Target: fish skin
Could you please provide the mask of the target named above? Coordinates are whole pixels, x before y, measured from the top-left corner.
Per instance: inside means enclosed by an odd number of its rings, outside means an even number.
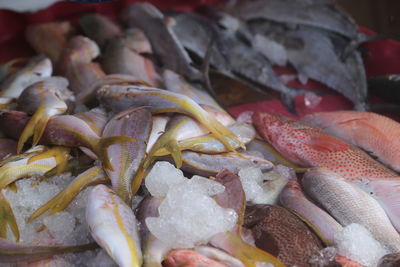
[[[244,226],[250,229],[254,236],[256,246],[270,253],[279,259],[286,266],[310,266],[309,263],[310,258],[320,251],[323,247],[321,242],[318,238],[301,220],[284,208],[273,205],[253,205],[246,207],[246,213]],[[246,220],[258,217],[258,220],[253,220],[250,226]]]
[[[382,162],[398,172],[400,171],[400,140],[397,139],[400,135],[400,124],[390,118],[371,112],[347,111],[336,111],[334,112],[321,112],[308,115],[302,118],[302,120],[319,127],[331,134],[355,146],[361,147],[363,149],[370,152]]]
[[[130,203],[133,196],[131,185],[135,175],[139,168],[145,156],[146,148],[152,125],[151,114],[149,108],[145,107],[139,107],[127,113],[125,112],[118,114],[108,122],[103,131],[102,137],[104,138],[116,136],[124,136],[132,138],[136,141],[134,142],[126,142],[114,144],[106,148],[106,156],[109,160],[113,169],[105,167],[105,171],[110,178],[113,188],[118,195],[128,203]]]
[[[11,139],[5,138],[0,138],[0,161],[11,156],[16,154],[17,144],[17,142]]]
[[[304,167],[325,167],[337,173],[347,180],[351,181],[356,180],[368,180],[380,178],[393,178],[398,177],[396,173],[374,160],[364,152],[330,135],[319,128],[300,121],[288,118],[284,116],[265,113],[254,113],[253,117],[253,122],[259,134],[267,141],[277,149],[280,153],[291,161]]]
[[[125,32],[126,39],[128,47],[140,54],[151,54],[153,53],[152,48],[150,42],[147,37],[142,30],[141,30],[137,28],[128,28]]]
[[[280,204],[287,209],[292,212],[305,222],[319,237],[325,244],[327,246],[332,246],[335,244],[334,241],[335,234],[343,230],[343,227],[333,218],[329,214],[313,203],[305,196],[303,192],[297,179],[291,179],[280,194]]]
[[[92,13],[94,14],[89,14],[82,16],[79,22],[81,28],[86,36],[93,40],[102,48],[108,40],[118,37],[122,36],[123,34],[121,27],[110,19],[109,17],[104,16],[100,14]]]
[[[25,88],[43,79],[43,78],[50,77],[53,71],[52,63],[51,63],[50,59],[42,55],[34,57],[27,63],[27,65],[5,79],[0,85],[0,97],[7,97],[18,98],[21,94]]]
[[[389,219],[384,210],[374,198],[352,183],[348,182],[332,171],[315,168],[305,173],[302,180],[302,184],[304,189],[307,194],[321,205],[344,226],[354,223],[362,225],[368,229],[377,241],[381,242],[390,252],[400,252],[400,236]]]
[[[149,84],[156,87],[160,85],[161,79],[155,68],[153,62],[149,59],[139,54],[129,47],[129,41],[125,38],[116,38],[109,41],[106,46],[104,52],[102,56],[102,65],[107,74],[124,74],[131,75],[139,79],[144,81]]]
[[[73,67],[69,67],[65,74],[65,78],[66,76],[70,82],[70,88],[74,93],[78,95],[90,88],[100,79],[102,79],[106,74],[98,63],[88,62],[73,63]]]
[[[86,122],[93,131],[100,136],[101,135],[106,124],[108,120],[106,111],[100,107],[96,107],[88,111],[76,113],[74,116],[81,119]]]
[[[145,222],[146,218],[151,217],[158,217],[159,215],[158,209],[163,200],[164,199],[148,196],[144,199],[143,199],[138,208],[137,218],[140,224],[140,229],[141,245],[143,253],[143,267],[162,267],[162,262],[168,253],[172,248],[161,241],[154,236],[149,230]]]
[[[207,177],[211,175],[216,175],[220,171],[225,168],[234,173],[237,174],[239,170],[244,168],[255,167],[260,168],[264,171],[270,170],[273,166],[271,162],[259,157],[237,153],[230,152],[217,154],[206,154],[189,151],[182,151],[182,159],[183,161],[182,170],[195,174]]]
[[[192,66],[192,61],[174,33],[172,29],[174,22],[173,18],[167,17],[164,16],[161,11],[149,3],[135,3],[125,9],[121,15],[122,20],[130,27],[136,27],[142,30],[149,40],[156,55],[161,61],[162,65],[166,68],[181,74],[190,80],[202,79],[199,71]]]
[[[142,256],[138,231],[138,226],[136,218],[131,208],[110,189],[104,185],[98,185],[93,188],[88,197],[86,212],[86,219],[92,236],[100,246],[104,248],[117,264],[122,267],[140,267],[142,263]]]
[[[395,267],[400,265],[400,253],[391,253],[393,254],[388,254],[382,257],[379,261],[377,265],[377,267]]]
[[[170,267],[176,267],[180,266],[189,267],[202,267],[206,266],[221,267],[227,267],[223,264],[209,258],[198,252],[192,250],[182,249],[176,249],[171,251],[168,255],[164,261],[165,266]]]
[[[202,245],[203,246],[196,246],[193,250],[211,259],[221,263],[228,267],[245,267],[243,263],[241,261],[227,253],[223,251],[210,246],[206,246]]]
[[[152,116],[152,129],[149,138],[146,150],[146,153],[149,153],[153,146],[161,135],[162,135],[165,130],[167,124],[170,119],[170,117],[161,115],[157,116]]]
[[[33,25],[28,25],[25,32],[25,37],[28,42],[38,54],[43,54],[49,57],[54,65],[56,65],[60,57],[66,43],[69,38],[73,33],[74,29],[69,22],[64,21],[62,22],[55,22]]]

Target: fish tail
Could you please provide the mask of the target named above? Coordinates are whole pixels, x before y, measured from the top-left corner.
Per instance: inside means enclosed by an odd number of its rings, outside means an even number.
[[[88,186],[106,181],[107,179],[101,167],[95,166],[88,170],[83,173],[77,177],[63,190],[46,203],[37,209],[28,219],[28,223],[40,216],[47,211],[49,211],[49,214],[52,215],[65,209],[79,192]]]
[[[11,206],[7,200],[3,195],[4,194],[0,193],[0,216],[1,220],[0,231],[0,237],[3,238],[7,238],[7,226],[9,226],[17,242],[18,242],[20,238],[20,234],[17,222]]]
[[[43,159],[54,157],[56,161],[56,165],[53,170],[52,168],[50,171],[55,171],[56,174],[61,174],[67,168],[69,156],[70,148],[58,146],[59,147],[54,147],[44,152],[37,155],[35,155],[29,158],[27,162],[29,164],[36,161]]]

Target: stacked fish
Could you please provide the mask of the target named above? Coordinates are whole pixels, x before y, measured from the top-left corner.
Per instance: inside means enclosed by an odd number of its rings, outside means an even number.
[[[273,71],[272,64],[284,65],[289,61],[298,71],[300,79],[313,78],[328,85],[353,101],[357,109],[364,109],[366,97],[365,77],[359,53],[353,48],[368,38],[357,33],[354,23],[327,1],[269,1],[244,3],[238,14],[206,9],[207,16],[173,12],[165,14],[148,3],[137,3],[124,10],[121,16],[125,29],[108,18],[97,14],[84,15],[76,28],[66,21],[29,26],[25,37],[39,55],[29,59],[21,58],[5,63],[0,70],[0,128],[5,137],[0,140],[0,244],[0,262],[30,262],[51,257],[56,254],[76,252],[102,247],[119,266],[324,266],[330,264],[355,264],[354,259],[333,248],[338,246],[337,238],[348,225],[357,224],[381,244],[383,253],[400,253],[400,244],[397,199],[397,145],[388,144],[389,137],[395,142],[399,126],[395,122],[371,113],[355,113],[316,114],[304,119],[344,139],[346,143],[309,124],[270,114],[245,114],[235,120],[214,100],[209,71],[215,71],[258,89],[271,88],[281,93],[283,101],[293,111],[293,98],[306,92],[287,87]],[[28,222],[63,211],[84,188],[91,187],[86,208],[86,221],[95,243],[48,246],[19,243],[20,233],[12,205],[3,192],[18,189],[15,182],[21,178],[34,177],[52,177],[66,172],[77,173],[76,177],[69,185],[30,215]],[[340,16],[333,21],[324,21],[325,15],[318,19],[321,25],[292,13],[294,21],[284,23],[264,9],[265,2],[278,7],[283,2],[305,5],[317,15],[322,11]],[[196,218],[208,235],[192,233],[175,219],[186,221],[191,208],[180,210],[180,204],[192,201],[206,214],[216,217]],[[188,175],[202,175],[187,179],[174,167],[160,168],[160,160],[169,161]],[[190,236],[188,240],[171,239],[162,229]],[[372,152],[394,171],[382,165],[353,145]],[[133,209],[134,197],[142,199],[137,210]],[[395,256],[390,255],[381,262],[396,261]],[[306,174],[299,181],[293,170]],[[320,207],[305,196],[304,190]],[[172,224],[166,213],[175,218]],[[325,64],[327,56],[331,65]]]

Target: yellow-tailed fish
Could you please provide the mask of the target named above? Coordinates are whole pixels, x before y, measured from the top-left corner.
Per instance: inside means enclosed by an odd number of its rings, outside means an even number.
[[[91,233],[96,242],[107,251],[107,252],[120,267],[140,267],[142,264],[142,255],[138,231],[138,224],[132,209],[109,188],[104,185],[97,185],[91,191],[88,198],[86,212],[86,219]]]

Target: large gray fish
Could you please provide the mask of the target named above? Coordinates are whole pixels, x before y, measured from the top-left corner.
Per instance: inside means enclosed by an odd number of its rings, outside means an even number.
[[[125,136],[131,138],[132,142],[117,143],[112,145],[107,148],[104,156],[103,163],[104,168],[107,174],[110,178],[115,191],[122,199],[129,204],[133,196],[132,189],[132,181],[145,155],[146,148],[152,125],[150,110],[146,107],[139,107],[117,115],[108,122],[103,132],[103,138],[119,136]]]
[[[181,74],[190,80],[201,79],[201,75],[199,71],[192,66],[192,60],[181,44],[171,28],[174,23],[174,19],[165,17],[162,12],[152,5],[148,3],[135,3],[124,10],[122,16],[123,21],[130,27],[136,27],[142,30],[150,41],[154,51],[161,61],[163,67],[174,71]]]
[[[285,47],[287,59],[296,69],[299,75],[311,78],[324,84],[340,93],[353,102],[356,109],[365,110],[365,107],[367,95],[366,76],[361,57],[357,51],[352,52],[350,56],[343,62],[340,58],[340,53],[335,51],[335,47],[328,33],[307,27],[300,27],[296,29],[285,31],[283,34],[278,30],[271,31],[271,28],[278,27],[268,22],[258,22],[251,27],[254,32],[261,34],[265,37],[279,42]]]
[[[305,192],[317,202],[343,225],[346,226],[352,223],[357,223],[367,228],[376,240],[380,242],[391,252],[400,252],[400,236],[391,223],[388,217],[383,209],[376,200],[361,189],[355,185],[346,181],[338,175],[331,171],[316,168],[309,171],[305,174],[302,181]]]

